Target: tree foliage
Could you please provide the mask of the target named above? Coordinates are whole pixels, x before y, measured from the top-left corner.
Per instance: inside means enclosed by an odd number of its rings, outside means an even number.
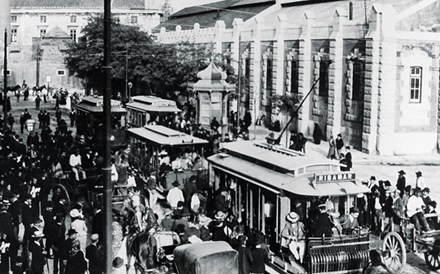
[[[295,115],[299,102],[298,94],[286,94],[282,95],[273,95],[271,99],[272,99],[273,103],[274,101],[277,108],[278,107],[281,112],[290,115],[290,116]]]
[[[133,83],[133,94],[148,94],[152,93],[162,97],[170,97],[176,92],[186,91],[185,83],[197,81],[197,73],[208,65],[210,58],[214,56],[211,51],[209,45],[197,45],[190,43],[168,44],[156,44],[151,37],[137,27],[124,25],[113,17],[111,31],[111,46],[112,86],[114,91],[120,91],[122,95],[125,89],[126,73],[128,81]],[[71,73],[84,80],[86,87],[100,91],[104,91],[104,72],[102,68],[104,43],[103,30],[104,21],[102,16],[90,17],[88,24],[83,28],[79,42],[70,44],[66,54],[65,61]],[[224,62],[225,58],[215,58],[217,64],[221,66],[230,76],[228,80],[234,82],[234,72],[231,66]]]

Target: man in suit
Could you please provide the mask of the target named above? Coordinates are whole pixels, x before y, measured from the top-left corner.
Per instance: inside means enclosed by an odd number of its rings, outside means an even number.
[[[32,235],[32,240],[29,245],[29,249],[32,254],[31,264],[31,268],[34,274],[43,274],[44,272],[44,266],[46,263],[45,255],[45,251],[43,249],[42,238],[44,235],[42,232],[37,230]]]
[[[352,167],[353,163],[352,162],[352,157],[350,149],[350,146],[346,146],[345,160],[346,160],[348,170],[349,172]]]
[[[316,237],[322,237],[322,235],[325,235],[325,237],[331,237],[333,233],[332,229],[333,229],[334,225],[329,214],[328,215],[326,204],[320,204],[318,207],[320,213],[317,216],[315,221],[312,226],[314,233],[313,235]]]
[[[90,238],[91,239],[91,243],[86,249],[86,258],[88,259],[89,263],[89,270],[90,274],[99,274],[101,273],[99,267],[100,264],[98,256],[98,247],[99,235],[97,234],[92,234]]]
[[[398,177],[396,185],[397,189],[400,191],[401,195],[403,195],[406,185],[406,180],[405,176],[406,172],[402,170],[401,170],[397,173],[399,174]]]
[[[15,234],[13,229],[13,225],[12,218],[11,214],[8,212],[9,202],[8,200],[4,200],[0,206],[0,233],[3,233],[7,235],[8,239],[15,239]]]
[[[64,272],[63,265],[63,260],[61,255],[63,243],[65,240],[65,231],[66,229],[64,223],[64,218],[62,214],[58,214],[55,218],[55,222],[52,222],[51,233],[47,235],[47,244],[53,251],[54,258],[53,259],[53,273],[58,274],[58,270],[62,274]]]
[[[350,213],[348,216],[344,216],[340,221],[343,231],[344,234],[348,234],[349,235],[354,233],[357,228],[358,230],[359,226],[358,220],[359,214],[359,210],[357,207],[354,207],[350,208]]]

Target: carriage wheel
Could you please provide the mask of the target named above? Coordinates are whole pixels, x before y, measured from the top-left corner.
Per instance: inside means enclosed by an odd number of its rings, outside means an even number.
[[[434,242],[434,246],[431,250],[424,253],[426,263],[430,269],[435,270],[439,270],[440,268],[440,248],[439,243],[440,245],[440,239],[438,239]]]
[[[65,199],[66,199],[67,204],[70,205],[70,201],[71,202],[69,194],[65,186],[61,184],[55,184],[52,189],[54,190],[59,189],[60,189],[63,195],[61,196]]]
[[[398,233],[394,232],[389,232],[385,237],[383,241],[383,247],[384,259],[383,261],[386,268],[390,273],[401,273],[406,263],[406,250],[405,245],[401,237]]]

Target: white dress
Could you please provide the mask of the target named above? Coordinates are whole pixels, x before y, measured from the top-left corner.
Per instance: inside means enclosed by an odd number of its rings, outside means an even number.
[[[76,230],[78,234],[78,239],[80,243],[81,250],[84,251],[85,251],[86,247],[87,237],[87,227],[84,220],[79,219],[75,219],[71,224],[71,228]]]

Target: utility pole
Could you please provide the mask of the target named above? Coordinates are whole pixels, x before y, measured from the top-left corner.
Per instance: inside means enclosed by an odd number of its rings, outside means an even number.
[[[3,102],[4,122],[4,127],[7,128],[7,94],[8,90],[7,71],[7,28],[5,28],[4,37],[4,63],[3,76],[4,78],[3,83],[4,81],[3,89],[4,95]]]
[[[38,41],[36,57],[36,86],[38,89],[39,85],[40,71],[40,47],[41,37],[39,41]]]
[[[104,163],[103,167],[104,189],[104,203],[103,207],[104,213],[104,227],[105,231],[104,235],[105,273],[112,273],[112,193],[110,148],[111,128],[111,99],[112,95],[111,80],[112,80],[111,69],[111,0],[104,0],[104,64],[103,68],[105,75],[105,87],[103,99],[104,133]]]
[[[128,43],[126,43],[126,50],[125,67],[125,93],[124,100],[126,100],[127,96],[128,92],[127,94],[128,84]]]

